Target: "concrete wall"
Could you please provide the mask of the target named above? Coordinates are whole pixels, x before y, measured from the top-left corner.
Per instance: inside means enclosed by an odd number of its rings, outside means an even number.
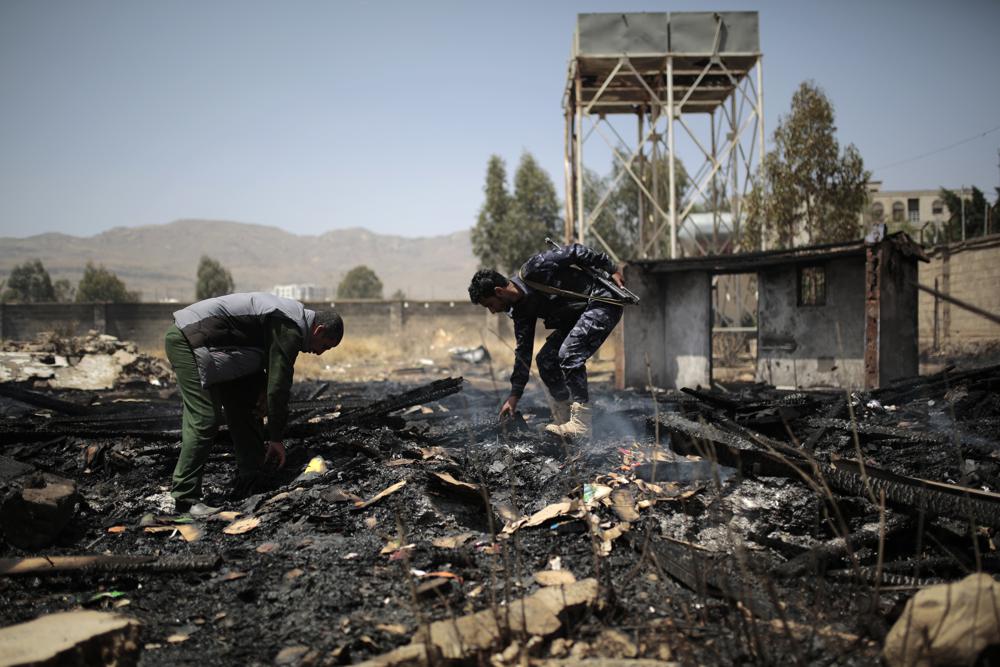
[[[626,284],[640,299],[639,305],[626,307],[619,327],[622,332],[622,344],[617,352],[623,361],[618,365],[622,368],[621,387],[646,387],[651,373],[653,386],[664,386],[665,378],[663,359],[667,356],[666,347],[666,338],[663,334],[665,309],[663,284],[665,280],[662,274],[649,273],[626,265],[624,275]],[[647,357],[650,364],[648,373],[646,362]]]
[[[625,308],[623,331],[623,371],[625,386],[648,386],[650,374],[655,386],[671,388],[709,386],[711,377],[711,274],[706,271],[696,271],[655,274],[631,270],[625,275],[628,286],[640,296],[640,305]]]
[[[135,342],[143,349],[162,347],[164,331],[172,322],[172,313],[186,304],[135,303],[131,304],[0,304],[0,339],[31,340],[43,331],[54,331],[66,335],[78,335],[94,330]],[[419,302],[377,301],[343,301],[334,304],[344,319],[346,334],[362,336],[381,335],[427,335],[441,328],[453,333],[461,330],[478,331],[486,326],[503,334],[509,333],[511,327],[506,316],[492,315],[480,306],[466,302],[443,301]],[[306,304],[318,308],[326,304]]]
[[[824,263],[826,270],[826,300],[823,306],[798,306],[798,271],[794,265],[762,270],[759,274],[758,295],[758,350],[757,379],[779,386],[811,387],[824,386],[860,387],[864,385],[864,353],[865,261],[862,256],[828,261]]]
[[[992,235],[933,249],[930,253],[931,263],[921,263],[919,267],[919,283],[933,289],[937,279],[937,290],[1000,316],[1000,235]],[[1000,325],[942,300],[937,301],[937,340],[940,346],[975,344],[1000,340]],[[919,337],[921,349],[930,350],[935,341],[935,297],[922,291],[919,295]]]

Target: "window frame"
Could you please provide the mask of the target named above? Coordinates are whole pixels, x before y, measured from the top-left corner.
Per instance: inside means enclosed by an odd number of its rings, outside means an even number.
[[[826,299],[827,293],[827,278],[826,263],[820,264],[801,264],[796,267],[797,307],[822,307],[827,305]],[[821,279],[818,283],[818,288],[813,287],[815,301],[806,301],[807,294],[804,289],[805,285],[806,276],[813,273],[814,271]]]

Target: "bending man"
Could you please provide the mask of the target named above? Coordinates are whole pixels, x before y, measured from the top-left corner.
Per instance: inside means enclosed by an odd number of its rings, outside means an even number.
[[[300,351],[319,354],[338,345],[343,337],[343,321],[333,309],[309,310],[296,301],[264,293],[243,293],[202,300],[174,313],[174,324],[166,331],[166,354],[175,371],[183,403],[181,452],[171,480],[176,511],[200,515],[215,511],[201,503],[202,479],[208,456],[224,413],[235,448],[239,470],[237,489],[250,489],[268,463],[282,468],[286,457],[282,437],[288,415],[288,403],[296,358]],[[262,390],[266,395],[267,433],[257,406]]]
[[[510,378],[512,391],[500,409],[500,417],[513,414],[529,377],[537,319],[541,318],[545,327],[553,330],[537,355],[538,372],[553,401],[553,423],[546,426],[546,431],[564,436],[588,437],[591,431],[591,416],[585,363],[607,338],[621,317],[623,309],[611,293],[589,275],[573,266],[596,268],[608,272],[617,285],[623,286],[622,274],[607,255],[577,243],[535,255],[524,264],[517,275],[509,279],[496,271],[484,269],[475,274],[469,287],[470,299],[495,313],[506,312],[513,319],[516,344],[514,367]]]

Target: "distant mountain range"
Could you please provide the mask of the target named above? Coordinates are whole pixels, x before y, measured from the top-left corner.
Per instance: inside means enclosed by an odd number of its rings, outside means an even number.
[[[331,230],[319,236],[299,236],[271,226],[212,220],[180,220],[168,224],[117,228],[87,238],[49,232],[24,238],[0,238],[0,280],[16,265],[34,258],[40,259],[54,280],[67,277],[75,286],[88,260],[114,271],[131,291],[140,291],[143,302],[176,299],[184,302],[194,298],[197,265],[202,254],[220,261],[232,274],[238,291],[268,290],[276,284],[309,283],[326,289],[331,299],[343,275],[359,263],[371,267],[383,282],[385,297],[400,289],[411,299],[466,299],[468,282],[479,264],[472,253],[469,230],[441,236],[414,238],[377,234],[361,228]]]

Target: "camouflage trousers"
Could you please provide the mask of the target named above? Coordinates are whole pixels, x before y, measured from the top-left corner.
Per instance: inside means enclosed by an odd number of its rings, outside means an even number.
[[[587,403],[589,398],[585,363],[598,349],[608,337],[622,316],[623,307],[595,301],[589,304],[571,329],[556,329],[548,337],[536,356],[538,372],[553,399],[560,401],[570,399],[575,402]]]

